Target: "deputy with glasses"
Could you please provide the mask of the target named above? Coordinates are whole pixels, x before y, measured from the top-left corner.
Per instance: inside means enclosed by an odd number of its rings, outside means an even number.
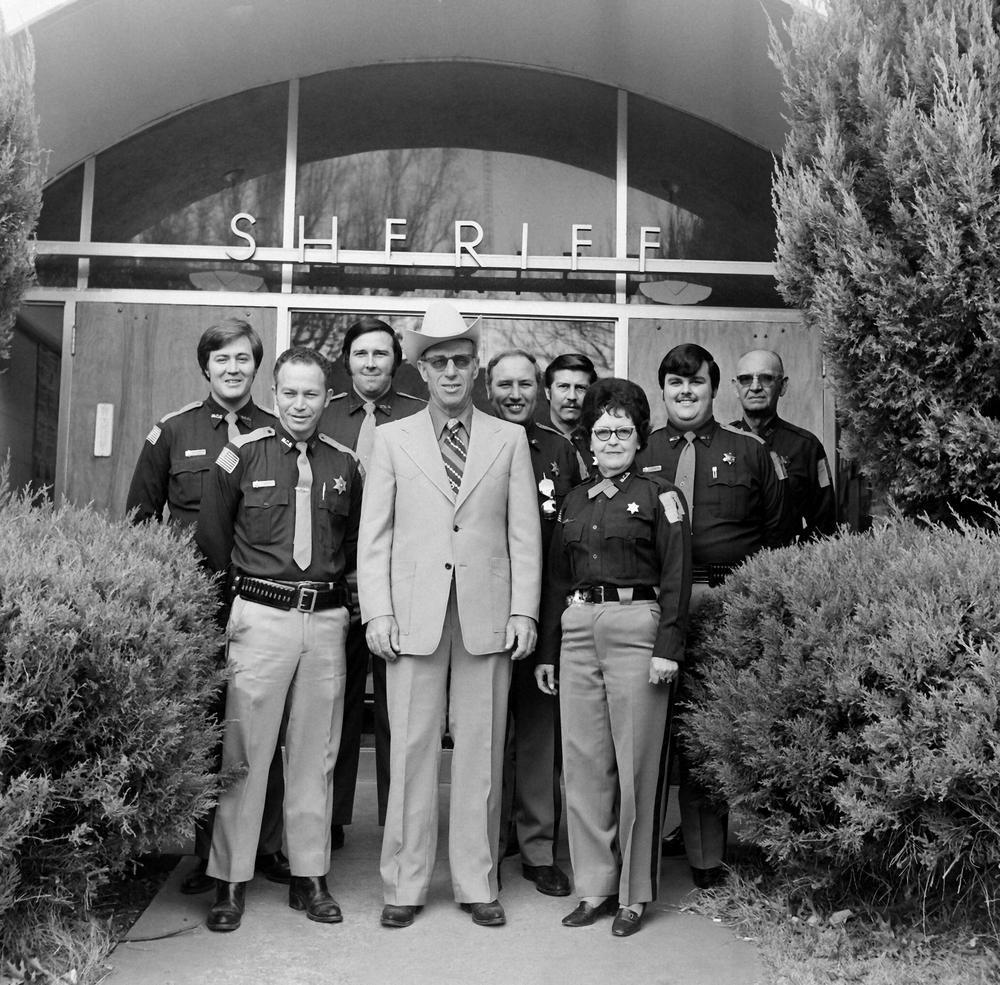
[[[579,905],[561,921],[567,927],[582,927],[617,911],[611,930],[616,937],[630,936],[640,928],[647,905],[656,898],[660,864],[661,826],[665,808],[667,758],[673,685],[682,663],[691,583],[690,529],[681,497],[671,482],[635,471],[634,458],[649,436],[650,414],[645,392],[632,381],[613,378],[596,381],[584,398],[581,418],[596,464],[596,476],[567,494],[553,535],[544,594],[541,654],[559,653],[557,684],[555,664],[542,662],[535,668],[539,687],[547,694],[559,692],[569,847]],[[561,634],[561,649],[550,648]]]
[[[836,503],[831,471],[823,445],[815,435],[780,418],[777,412],[779,400],[787,391],[788,381],[780,356],[772,350],[752,350],[743,355],[738,362],[734,382],[743,411],[743,419],[732,422],[732,426],[757,435],[780,460],[787,475],[785,508],[789,519],[791,536],[801,542],[832,533],[836,530]]]

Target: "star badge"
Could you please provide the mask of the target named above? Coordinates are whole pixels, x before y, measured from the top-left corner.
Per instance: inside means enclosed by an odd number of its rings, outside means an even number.
[[[728,465],[734,465],[736,460],[734,454],[730,452],[726,452],[723,456],[723,461]]]
[[[338,476],[333,482],[333,487],[336,492],[340,494],[344,493],[346,491],[347,485],[343,476]]]
[[[626,508],[628,513],[633,515],[637,513],[639,509],[639,505],[635,502],[630,502]]]
[[[554,477],[558,477],[560,473],[559,465],[554,461],[550,464],[550,468],[549,470]]]

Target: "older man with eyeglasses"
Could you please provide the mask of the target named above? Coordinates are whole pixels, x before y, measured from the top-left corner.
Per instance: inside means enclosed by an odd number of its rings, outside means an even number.
[[[780,460],[788,478],[786,486],[786,510],[793,535],[799,542],[834,533],[836,527],[836,502],[831,470],[822,442],[809,431],[783,420],[777,413],[779,399],[787,393],[788,381],[780,356],[772,350],[752,350],[740,357],[733,382],[743,410],[743,419],[732,422],[732,426],[757,435]]]

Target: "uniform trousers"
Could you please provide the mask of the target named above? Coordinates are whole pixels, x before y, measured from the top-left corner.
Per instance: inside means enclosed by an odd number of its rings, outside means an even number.
[[[659,880],[661,832],[669,786],[667,776],[672,686],[649,684],[650,659],[659,621],[659,606],[654,602],[569,605],[563,612],[559,680],[564,775],[569,848],[577,897],[618,895],[621,906],[655,900]],[[622,857],[619,866],[616,843]]]
[[[695,779],[683,750],[683,743],[678,743],[679,774],[678,805],[680,809],[682,835],[688,862],[693,868],[710,869],[722,865],[725,857],[728,828],[728,813],[720,812],[706,789]],[[695,583],[692,588],[689,610],[690,617],[694,619],[712,590],[706,583]]]
[[[453,584],[440,642],[433,653],[421,655],[404,654],[386,666],[387,697],[391,732],[389,799],[380,858],[385,903],[395,905],[424,905],[433,873],[438,835],[438,791],[441,741],[447,707],[448,727],[453,740],[449,818],[449,859],[454,898],[459,903],[489,902],[498,897],[497,870],[503,751],[511,661],[508,653],[470,654],[464,646]]]
[[[562,808],[560,791],[561,751],[559,740],[558,699],[540,691],[534,676],[534,659],[514,663],[509,701],[509,730],[504,767],[500,857],[504,856],[509,839],[516,835],[522,863],[531,866],[551,866],[555,860],[555,846]]]
[[[228,628],[228,658],[231,677],[228,688],[222,768],[246,770],[219,799],[207,875],[230,883],[252,880],[270,762],[279,738],[283,716],[287,713],[284,824],[290,870],[296,876],[322,876],[329,870],[333,775],[342,724],[345,678],[345,643],[349,617],[346,607],[314,612],[286,611],[238,598],[234,600]]]
[[[334,799],[332,824],[337,825],[348,825],[352,823],[363,727],[365,690],[369,665],[372,669],[374,698],[374,725],[378,815],[379,824],[384,824],[389,784],[389,732],[385,684],[385,661],[372,657],[368,649],[363,624],[353,620],[347,635],[346,651],[347,669],[342,736],[334,776]]]

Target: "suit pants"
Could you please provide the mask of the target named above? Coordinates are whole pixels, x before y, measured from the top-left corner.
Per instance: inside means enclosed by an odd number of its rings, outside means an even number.
[[[432,879],[437,846],[440,749],[446,710],[453,740],[449,824],[449,855],[453,892],[456,903],[488,902],[498,897],[497,862],[503,751],[511,661],[508,653],[470,654],[464,647],[453,586],[440,642],[433,653],[424,655],[404,654],[386,666],[387,695],[391,733],[389,798],[381,856],[381,870],[385,903],[396,905],[423,905]]]
[[[230,670],[223,749],[223,770],[246,770],[219,798],[208,875],[227,882],[245,882],[252,879],[269,769],[287,708],[285,743],[287,761],[284,806],[285,834],[291,873],[298,876],[322,876],[329,870],[333,775],[342,724],[345,677],[345,642],[348,624],[346,607],[314,612],[285,611],[236,598],[228,625]]]
[[[504,857],[508,840],[516,833],[522,864],[533,866],[551,866],[555,860],[555,846],[561,814],[561,751],[559,736],[558,698],[545,694],[538,688],[534,675],[534,660],[530,659],[514,663],[509,701],[509,732],[504,766],[500,858]]]
[[[346,638],[347,670],[342,736],[334,776],[333,825],[348,825],[352,823],[363,727],[365,690],[369,665],[371,664],[373,679],[376,776],[379,824],[384,824],[389,782],[389,732],[385,684],[385,662],[378,658],[372,658],[367,646],[364,628],[360,622],[352,621]]]
[[[622,906],[656,899],[660,865],[660,842],[668,788],[667,770],[672,687],[649,684],[650,660],[660,615],[656,602],[639,602],[626,605],[615,603],[571,605],[563,613],[559,682],[568,838],[576,892],[579,897],[617,895]],[[622,858],[619,866],[616,841]]]
[[[683,751],[683,743],[677,743],[680,778],[678,793],[678,805],[680,809],[682,834],[688,862],[693,868],[710,869],[721,865],[725,857],[728,829],[728,813],[719,811],[713,804],[708,792],[692,775],[690,765]],[[699,609],[711,592],[711,588],[707,584],[697,583],[692,586],[692,592],[689,609],[690,617],[695,618]]]

